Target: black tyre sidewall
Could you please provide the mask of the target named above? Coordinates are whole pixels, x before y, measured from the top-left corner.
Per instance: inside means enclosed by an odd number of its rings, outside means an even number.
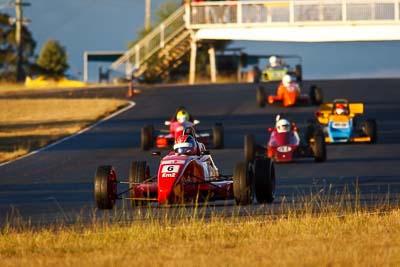
[[[326,145],[323,133],[322,132],[318,132],[314,137],[314,142],[313,149],[315,162],[322,162],[326,161],[327,156],[326,155]]]
[[[248,205],[252,203],[252,186],[250,165],[248,163],[244,162],[240,162],[235,165],[233,177],[233,186],[234,196],[235,200],[238,205]]]
[[[105,166],[99,166],[96,171],[94,182],[94,191],[96,204],[99,209],[112,209],[115,204],[116,196],[117,195],[111,196],[109,194],[110,190],[110,186],[115,186],[116,188],[116,180],[113,184],[109,179],[109,175],[111,171],[115,171],[113,167],[108,165],[103,165]]]
[[[371,119],[367,119],[365,123],[365,134],[371,138],[370,144],[371,143],[373,144],[377,143],[377,125],[375,120]]]
[[[315,105],[319,105],[323,103],[323,94],[322,89],[316,86],[317,85],[312,85],[310,88],[309,96],[311,101],[311,104]]]
[[[265,95],[264,88],[261,86],[260,85],[257,89],[256,93],[256,97],[257,103],[259,106],[260,107],[265,107],[266,98]]]
[[[295,66],[295,75],[298,82],[302,82],[302,66],[298,64],[298,65]]]
[[[149,150],[151,147],[152,149],[153,139],[154,129],[151,125],[147,125],[141,129],[141,149],[144,150]]]
[[[224,147],[224,129],[222,125],[215,125],[213,128],[213,147],[216,149],[223,149]]]
[[[274,199],[275,191],[275,173],[274,164],[272,160],[268,158],[259,158],[254,161],[254,189],[256,198],[259,203],[272,203]]]
[[[129,178],[130,186],[132,189],[130,191],[130,195],[133,199],[134,198],[136,197],[135,192],[133,189],[134,186],[141,183],[145,180],[147,166],[146,161],[132,161],[130,165],[129,174]],[[142,202],[133,200],[132,199],[131,204],[133,207],[138,206]]]
[[[255,158],[255,140],[254,135],[248,134],[250,135],[245,135],[244,140],[244,157],[245,161],[249,162],[253,162]]]

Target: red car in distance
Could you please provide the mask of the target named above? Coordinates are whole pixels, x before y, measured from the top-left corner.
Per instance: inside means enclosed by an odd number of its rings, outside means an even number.
[[[148,150],[154,147],[159,148],[171,148],[173,145],[177,137],[181,135],[184,129],[188,127],[196,127],[200,122],[199,120],[195,120],[189,112],[183,107],[179,107],[169,121],[165,121],[164,124],[170,128],[166,129],[155,130],[154,125],[146,125],[141,130],[141,150]],[[199,141],[207,145],[213,144],[213,148],[218,149],[222,149],[224,146],[224,129],[222,124],[218,123],[210,130],[197,130],[196,137]]]
[[[259,157],[266,157],[271,159],[275,162],[292,162],[299,158],[306,157],[313,157],[316,162],[322,162],[326,160],[326,146],[324,136],[321,130],[313,132],[315,128],[307,128],[306,132],[303,138],[299,135],[299,130],[295,123],[288,120],[278,115],[276,118],[276,124],[274,128],[269,128],[268,131],[270,134],[269,140],[265,146],[256,145],[254,135],[246,135],[244,141],[244,154],[245,160],[250,162]]]

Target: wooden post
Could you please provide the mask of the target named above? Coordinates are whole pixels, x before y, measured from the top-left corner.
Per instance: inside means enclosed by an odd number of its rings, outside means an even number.
[[[192,34],[191,43],[191,50],[190,63],[189,80],[189,84],[194,84],[195,82],[196,64],[197,48],[197,44],[196,39],[195,39]]]
[[[145,29],[146,31],[150,29],[151,21],[151,0],[146,0],[145,13]]]
[[[22,4],[21,0],[16,0],[15,4],[16,20],[16,29],[15,38],[17,46],[17,59],[16,78],[17,82],[22,81],[24,76],[23,72],[22,59],[22,22],[23,18],[22,9]]]
[[[216,61],[215,48],[212,46],[211,46],[208,51],[209,55],[210,66],[210,70],[211,82],[214,83],[216,82],[216,71],[217,73],[216,66]]]

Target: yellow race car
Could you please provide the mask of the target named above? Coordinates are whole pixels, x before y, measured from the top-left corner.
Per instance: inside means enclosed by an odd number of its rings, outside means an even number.
[[[327,103],[320,105],[320,109],[315,114],[318,121],[319,125],[323,127],[323,131],[325,135],[325,141],[328,143],[347,143],[358,142],[377,143],[377,125],[375,119],[365,119],[360,116],[364,114],[364,107],[363,103],[350,103],[345,99],[336,99],[331,103]],[[312,129],[318,126],[314,122],[310,122],[309,127]]]

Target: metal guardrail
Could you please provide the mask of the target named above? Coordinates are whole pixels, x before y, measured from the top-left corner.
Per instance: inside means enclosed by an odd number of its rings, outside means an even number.
[[[180,33],[185,29],[185,21],[184,17],[185,13],[185,7],[183,6],[178,9],[159,25],[155,28],[142,39],[137,42],[134,46],[127,51],[117,60],[108,68],[112,70],[116,70],[121,64],[128,63],[127,65],[133,65],[133,69],[138,69],[145,61],[156,53],[156,52],[165,47],[166,44]],[[132,71],[128,68],[125,72],[129,73]]]
[[[400,23],[399,16],[400,0],[288,0],[273,0],[269,1],[231,1],[205,2],[193,3],[190,7],[190,11],[189,18],[186,24],[187,28],[196,29],[228,24],[240,26],[273,25],[298,25],[315,24],[319,25],[330,24],[365,24]]]

